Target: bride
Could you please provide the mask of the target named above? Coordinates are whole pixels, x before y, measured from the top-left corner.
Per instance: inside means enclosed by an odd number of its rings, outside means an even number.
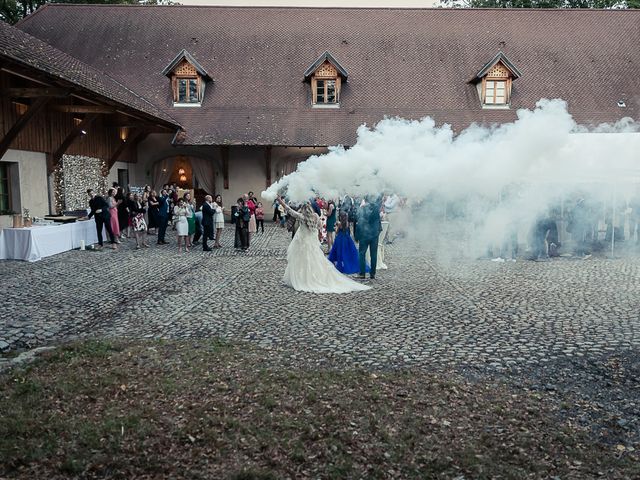
[[[278,201],[285,209],[288,215],[292,215],[299,223],[299,227],[287,251],[287,265],[283,279],[284,283],[298,291],[317,293],[344,293],[367,290],[371,287],[359,283],[341,274],[325,256],[318,241],[319,220],[309,203],[305,203],[298,212],[290,208],[279,196]]]

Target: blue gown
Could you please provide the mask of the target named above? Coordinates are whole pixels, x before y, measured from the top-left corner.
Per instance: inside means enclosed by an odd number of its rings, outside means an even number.
[[[352,239],[348,229],[346,230],[340,229],[337,234],[328,258],[342,274],[354,274],[359,273],[359,258],[358,251],[354,242]],[[370,267],[367,263],[366,268],[366,272],[370,272]]]

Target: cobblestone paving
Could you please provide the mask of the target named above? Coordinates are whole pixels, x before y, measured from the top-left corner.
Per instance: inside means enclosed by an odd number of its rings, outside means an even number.
[[[281,347],[316,356],[369,366],[454,364],[487,365],[498,369],[516,365],[541,364],[561,358],[583,357],[636,348],[639,343],[640,258],[572,260],[564,259],[541,263],[523,261],[503,263],[466,260],[439,262],[433,253],[399,241],[386,251],[390,269],[380,272],[370,292],[342,295],[316,295],[296,292],[280,284],[289,238],[285,231],[271,226],[265,233],[256,235],[249,253],[236,252],[230,245],[232,230],[227,228],[227,248],[209,253],[197,248],[189,253],[177,254],[173,245],[135,251],[131,240],[119,251],[73,251],[34,263],[0,262],[3,301],[0,307],[0,349],[33,347],[76,336],[190,337],[215,336],[253,341],[265,347]]]
[[[135,250],[130,240],[118,251],[72,251],[34,263],[0,262],[0,352],[0,370],[8,365],[12,351],[50,345],[65,339],[90,336],[149,338],[217,337],[253,342],[291,362],[379,368],[411,367],[453,371],[484,381],[508,382],[522,388],[555,393],[567,404],[590,405],[568,413],[613,441],[636,445],[640,438],[640,319],[640,256],[612,259],[594,257],[588,260],[560,259],[543,263],[523,261],[501,263],[466,259],[439,261],[434,252],[401,239],[386,251],[389,270],[379,272],[371,291],[342,295],[316,295],[296,292],[282,285],[289,235],[283,230],[269,225],[264,234],[257,234],[248,253],[233,250],[232,229],[225,230],[224,249],[206,253],[197,248],[190,253],[176,254],[175,243],[159,247],[152,242],[151,249]]]

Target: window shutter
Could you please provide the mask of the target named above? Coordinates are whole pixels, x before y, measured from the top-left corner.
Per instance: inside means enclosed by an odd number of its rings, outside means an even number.
[[[176,75],[172,76],[173,99],[174,102],[178,102],[178,81]]]
[[[312,94],[312,104],[314,104],[314,106],[317,102],[317,81],[315,77],[313,77],[311,82]]]

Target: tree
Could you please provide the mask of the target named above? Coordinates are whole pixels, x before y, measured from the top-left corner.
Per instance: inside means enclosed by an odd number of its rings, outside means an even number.
[[[21,19],[34,12],[41,6],[47,3],[62,3],[85,4],[130,4],[134,5],[138,4],[143,5],[174,5],[179,3],[168,0],[0,0],[0,19],[11,24],[15,24]]]
[[[441,5],[445,7],[456,8],[594,8],[598,9],[613,8],[640,8],[640,0],[440,0]]]

